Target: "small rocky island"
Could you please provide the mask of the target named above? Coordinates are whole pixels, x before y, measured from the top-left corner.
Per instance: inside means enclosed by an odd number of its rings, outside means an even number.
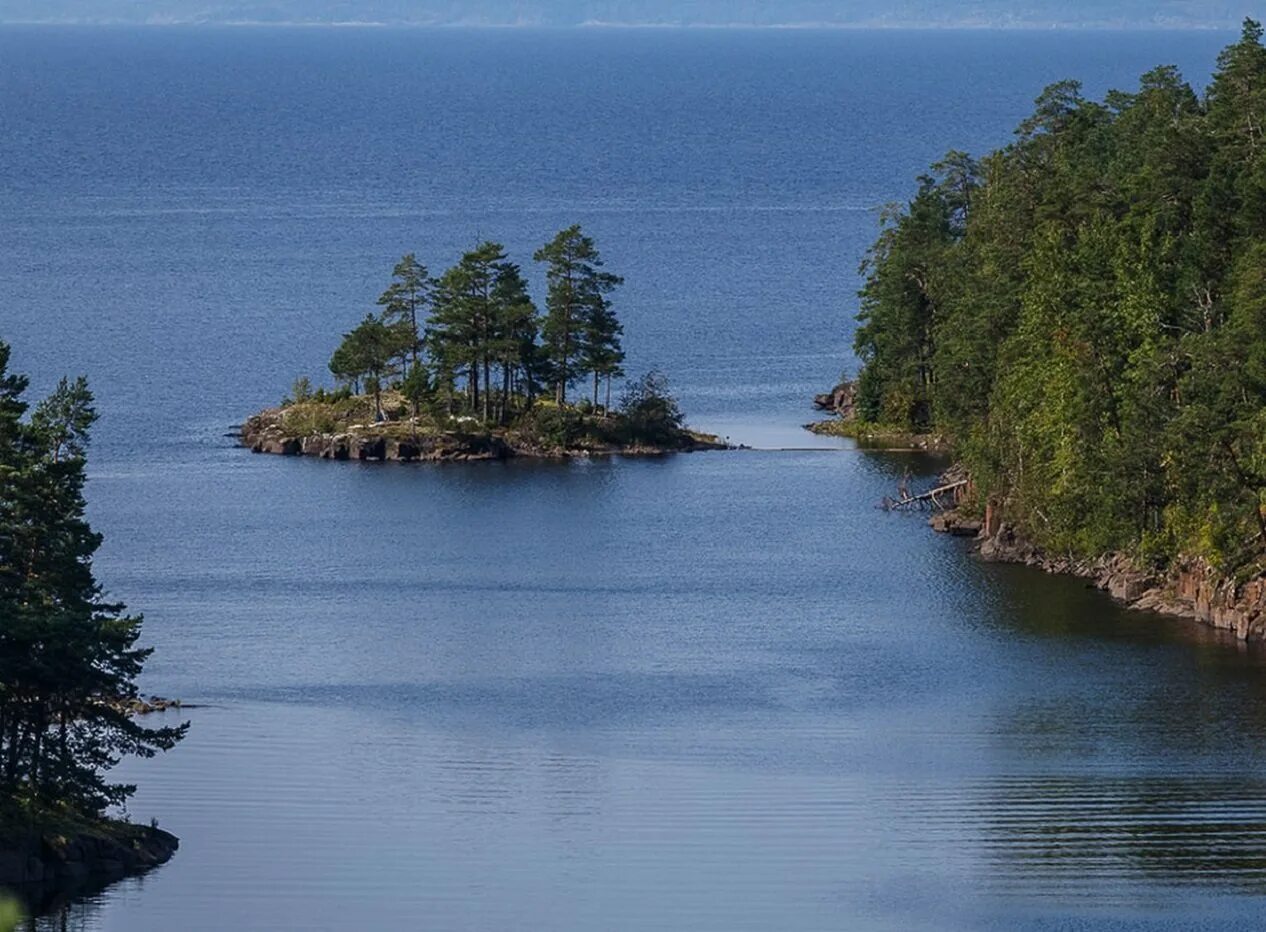
[[[606,271],[593,241],[576,225],[557,234],[532,256],[544,269],[547,291],[544,312],[537,309],[521,271],[498,243],[484,242],[462,256],[458,263],[436,278],[410,253],[396,263],[389,285],[377,301],[382,311],[370,314],[343,336],[328,365],[338,387],[329,392],[300,377],[283,405],[257,413],[241,426],[241,443],[255,452],[343,460],[396,461],[459,461],[611,454],[646,455],[730,448],[721,439],[689,430],[663,375],[654,371],[625,384],[616,404],[612,403],[612,382],[624,376],[623,330],[610,298],[623,280]],[[583,384],[587,396],[569,399],[569,393]]]
[[[685,428],[672,397],[647,391],[644,382],[632,391],[637,400],[615,410],[570,405],[561,407],[549,401],[536,400],[528,410],[503,424],[485,424],[476,418],[415,412],[395,390],[381,393],[382,419],[376,417],[374,398],[365,395],[340,397],[324,393],[260,412],[241,425],[241,444],[255,452],[338,460],[426,462],[501,460],[517,457],[554,458],[602,455],[646,455],[730,449],[730,445],[717,437]]]

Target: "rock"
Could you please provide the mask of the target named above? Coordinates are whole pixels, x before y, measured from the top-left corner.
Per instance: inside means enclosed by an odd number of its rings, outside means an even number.
[[[38,885],[74,886],[94,877],[110,878],[142,872],[170,860],[180,844],[175,836],[156,828],[114,821],[104,821],[93,827],[85,828],[81,834],[66,836],[64,827],[43,835],[35,828],[0,836],[0,887],[30,887]]]
[[[1080,562],[1046,555],[1022,537],[1015,528],[999,519],[996,510],[990,508],[978,550],[979,555],[985,560],[1030,564],[1051,572],[1065,573],[1088,578],[1114,598],[1134,609],[1190,618],[1233,633],[1238,639],[1246,641],[1266,640],[1266,573],[1241,583],[1226,577],[1202,560],[1190,559],[1177,562],[1162,576],[1137,567],[1127,554],[1109,554],[1096,561]],[[989,534],[991,520],[998,522],[996,532]]]
[[[386,459],[386,441],[381,437],[374,437],[362,440],[359,444],[358,457],[362,460],[371,460],[382,461]]]
[[[301,454],[308,456],[312,456],[325,457],[330,445],[330,441],[325,435],[316,435],[304,438],[301,442]]]
[[[828,393],[816,395],[814,399],[814,404],[817,408],[833,412],[846,421],[856,419],[856,382],[844,381],[837,385]]]
[[[979,535],[982,525],[981,521],[963,517],[955,511],[951,510],[936,514],[929,521],[929,525],[939,533],[947,533],[953,536],[970,538],[974,538]]]

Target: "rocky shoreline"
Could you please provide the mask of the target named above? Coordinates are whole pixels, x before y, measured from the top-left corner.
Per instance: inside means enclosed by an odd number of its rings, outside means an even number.
[[[563,459],[573,457],[610,455],[653,456],[672,453],[729,450],[736,448],[715,436],[684,430],[671,443],[660,445],[598,445],[563,449],[545,447],[519,438],[511,431],[422,433],[414,435],[396,425],[391,433],[370,428],[353,431],[292,436],[283,429],[279,410],[273,409],[249,418],[240,429],[240,443],[253,452],[289,456],[307,456],[330,460],[384,462],[451,462],[496,461],[514,458]]]
[[[1110,553],[1093,560],[1079,560],[1049,555],[1024,538],[1015,527],[999,519],[989,508],[983,521],[977,521],[952,510],[934,516],[929,522],[935,531],[974,538],[974,551],[985,561],[1020,564],[1035,567],[1044,571],[1083,578],[1129,609],[1191,619],[1220,630],[1231,632],[1241,641],[1266,641],[1266,575],[1241,582],[1228,578],[1200,559],[1183,559],[1162,574],[1141,569],[1124,553]]]
[[[1082,577],[1129,609],[1185,618],[1234,634],[1241,641],[1266,641],[1266,573],[1242,582],[1228,578],[1203,560],[1191,558],[1179,561],[1162,574],[1139,568],[1126,553],[1110,553],[1093,560],[1078,560],[1048,554],[1025,538],[1014,525],[1008,523],[990,506],[981,520],[956,507],[933,515],[928,523],[935,531],[973,540],[973,550],[982,560],[1027,565],[1047,572]],[[879,427],[861,424],[857,419],[855,383],[844,381],[828,392],[814,397],[814,406],[835,415],[832,420],[806,425],[806,429],[819,433],[846,435],[862,439],[893,439]],[[941,439],[908,437],[911,449],[932,451],[945,449]],[[953,468],[946,475],[966,479]]]
[[[177,837],[156,827],[139,825],[113,820],[104,820],[99,824],[75,829],[10,826],[0,828],[0,886],[17,895],[32,913],[39,914],[58,902],[105,886],[120,879],[144,873],[170,860],[180,845]]]

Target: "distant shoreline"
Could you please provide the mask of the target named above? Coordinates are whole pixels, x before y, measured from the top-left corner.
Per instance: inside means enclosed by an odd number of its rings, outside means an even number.
[[[874,22],[850,23],[814,22],[762,23],[678,23],[590,21],[566,24],[500,22],[322,21],[278,21],[177,19],[158,21],[91,19],[0,20],[0,27],[129,28],[159,29],[172,28],[217,29],[306,29],[547,31],[743,31],[800,32],[916,32],[939,33],[961,32],[1046,33],[1054,32],[1075,33],[1121,33],[1234,32],[1238,23],[1063,23],[1059,21],[1023,23],[896,23]]]

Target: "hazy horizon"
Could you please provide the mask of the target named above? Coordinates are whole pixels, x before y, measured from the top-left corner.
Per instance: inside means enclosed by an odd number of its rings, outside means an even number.
[[[966,0],[938,3],[927,0],[789,0],[776,6],[745,0],[429,0],[151,0],[0,0],[0,24],[290,25],[471,26],[626,26],[823,28],[1233,28],[1254,12],[1253,5],[1232,0],[1128,0],[1110,5],[1079,0],[1061,3],[1046,1]]]

